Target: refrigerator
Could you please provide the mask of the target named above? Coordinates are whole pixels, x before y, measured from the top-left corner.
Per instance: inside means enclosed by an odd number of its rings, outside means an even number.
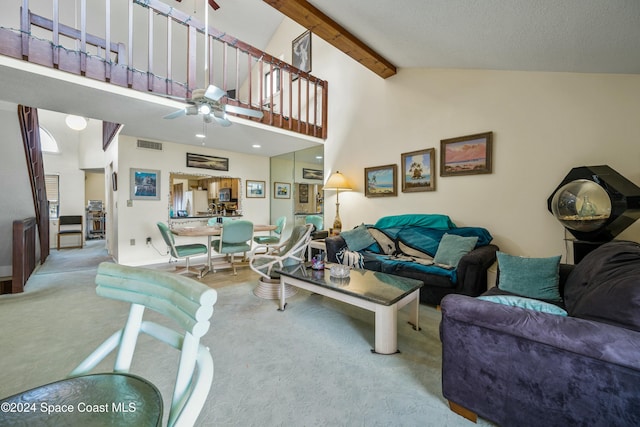
[[[184,209],[187,210],[189,216],[196,216],[202,213],[207,213],[209,205],[208,198],[208,194],[207,190],[191,190],[186,192],[185,191],[184,205]]]

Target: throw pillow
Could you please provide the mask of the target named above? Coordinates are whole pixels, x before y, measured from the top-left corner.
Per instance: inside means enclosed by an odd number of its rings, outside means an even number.
[[[342,232],[340,235],[345,241],[350,251],[358,251],[364,249],[373,244],[377,241],[372,237],[367,228],[363,223],[353,229]]]
[[[381,252],[387,255],[393,255],[397,251],[396,247],[396,243],[394,239],[389,236],[381,230],[374,227],[368,229],[370,234],[378,244]]]
[[[544,258],[532,258],[516,256],[511,255],[498,251],[497,255],[499,271],[499,279],[498,288],[525,297],[550,301],[558,302],[562,301],[559,290],[559,268],[560,256],[556,256]]]
[[[475,248],[478,238],[477,236],[471,237],[464,237],[451,234],[446,234],[442,237],[434,258],[435,263],[451,266],[456,268],[461,258]]]
[[[364,268],[364,258],[362,254],[355,251],[351,251],[346,248],[341,249],[343,250],[338,251],[335,255],[338,262],[340,264],[362,269]]]
[[[534,299],[516,296],[498,295],[492,296],[479,296],[478,299],[488,301],[505,305],[518,307],[561,316],[567,316],[567,312],[563,309],[555,305]]]

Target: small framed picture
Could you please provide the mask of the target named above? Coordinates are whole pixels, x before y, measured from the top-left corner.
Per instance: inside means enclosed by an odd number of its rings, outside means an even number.
[[[290,199],[291,197],[291,184],[289,183],[278,182],[274,182],[274,198],[277,199]]]
[[[303,179],[320,180],[324,179],[323,178],[323,170],[313,169],[308,168],[304,168],[302,169],[303,175]]]
[[[311,72],[311,52],[312,54],[311,46],[311,31],[307,31],[292,41],[292,65],[302,71],[307,73]]]
[[[412,192],[435,191],[435,148],[420,150],[401,154],[402,176],[402,192]]]
[[[383,166],[364,168],[365,180],[365,197],[376,197],[397,196],[397,165],[393,164]]]
[[[247,198],[265,198],[265,181],[261,181],[247,180],[246,183],[246,192]]]
[[[130,198],[133,200],[160,200],[160,170],[153,170],[130,168]]]
[[[486,132],[477,134],[442,140],[441,141],[441,147],[440,176],[450,176],[484,174],[488,174],[492,173],[492,132]]]

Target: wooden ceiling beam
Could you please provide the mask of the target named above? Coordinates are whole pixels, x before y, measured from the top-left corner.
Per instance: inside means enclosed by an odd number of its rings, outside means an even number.
[[[387,78],[396,74],[396,67],[332,19],[305,0],[262,0],[283,14],[312,32],[383,78]]]

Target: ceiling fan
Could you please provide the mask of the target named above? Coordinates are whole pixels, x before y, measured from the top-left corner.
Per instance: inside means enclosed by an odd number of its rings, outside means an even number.
[[[214,85],[209,85],[207,89],[197,89],[193,91],[191,98],[183,98],[169,97],[173,99],[178,99],[185,102],[189,105],[184,108],[164,116],[165,119],[172,119],[187,115],[196,115],[201,114],[205,123],[210,123],[214,120],[224,127],[230,126],[231,122],[226,117],[225,112],[243,115],[260,119],[263,117],[263,112],[223,103],[219,100],[228,95],[225,91]]]

